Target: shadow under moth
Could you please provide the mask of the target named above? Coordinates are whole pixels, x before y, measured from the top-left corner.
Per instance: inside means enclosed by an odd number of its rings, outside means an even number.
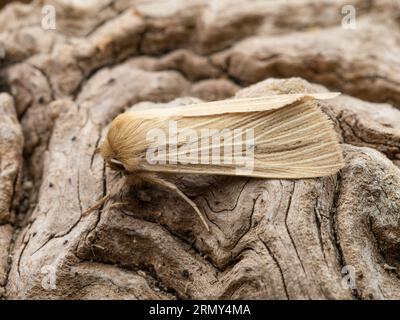
[[[337,135],[329,118],[318,108],[317,99],[328,99],[336,97],[338,93],[322,93],[318,94],[291,94],[219,101],[166,108],[157,108],[129,111],[118,116],[112,121],[107,134],[100,148],[100,153],[110,168],[121,172],[125,177],[124,183],[135,186],[145,183],[157,185],[177,193],[195,210],[207,230],[210,230],[205,218],[197,205],[171,182],[164,178],[169,174],[200,174],[235,175],[259,178],[286,179],[312,178],[333,175],[343,167],[343,158]],[[98,209],[117,194],[119,190],[111,191],[85,213]]]

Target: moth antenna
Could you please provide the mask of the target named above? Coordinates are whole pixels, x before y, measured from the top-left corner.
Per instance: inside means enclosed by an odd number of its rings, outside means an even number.
[[[195,203],[188,197],[174,184],[165,180],[157,178],[152,178],[151,181],[152,182],[165,187],[175,192],[191,206],[195,211],[198,215],[201,221],[205,227],[208,232],[212,232],[211,231],[202,212],[199,209]]]

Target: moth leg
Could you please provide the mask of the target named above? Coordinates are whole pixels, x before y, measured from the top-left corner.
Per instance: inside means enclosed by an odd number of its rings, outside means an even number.
[[[201,221],[205,227],[208,232],[210,232],[210,229],[203,214],[199,209],[195,203],[188,197],[174,184],[165,180],[159,178],[153,177],[148,181],[157,184],[177,193],[180,197],[186,201],[195,211],[198,215]]]
[[[126,179],[120,179],[105,196],[104,196],[93,205],[84,211],[82,212],[82,216],[85,216],[96,210],[100,209],[106,202],[112,199],[120,193],[122,189],[126,182]]]

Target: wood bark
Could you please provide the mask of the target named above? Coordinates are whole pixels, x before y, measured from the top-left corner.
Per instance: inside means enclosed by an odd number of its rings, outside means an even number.
[[[117,1],[107,0],[69,3],[63,0],[45,0],[28,4],[12,3],[0,11],[0,92],[0,147],[0,297],[7,299],[246,299],[400,299],[400,77],[400,41],[398,3],[391,1],[310,1],[243,1],[202,0],[190,1]],[[174,181],[206,214],[212,233],[206,231],[191,208],[176,195],[148,185],[136,190],[123,185],[120,198],[85,216],[83,212],[121,181],[105,164],[96,151],[114,117],[130,108],[176,105],[234,97],[252,97],[284,93],[329,91],[343,91],[340,97],[319,103],[323,111],[330,117],[341,140],[346,164],[338,175],[325,178],[292,181],[213,176],[176,175]],[[341,8],[349,3],[357,8],[357,28],[349,31],[341,27]],[[57,30],[46,30],[41,27],[41,10],[46,3],[57,9]]]

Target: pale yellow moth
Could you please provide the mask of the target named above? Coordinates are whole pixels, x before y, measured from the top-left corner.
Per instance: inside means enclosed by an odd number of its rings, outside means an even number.
[[[130,111],[117,116],[111,124],[106,137],[100,148],[100,153],[111,168],[123,172],[128,184],[135,185],[146,182],[164,187],[177,193],[194,208],[208,231],[209,229],[205,219],[196,204],[173,184],[165,179],[165,175],[175,173],[229,175],[240,175],[258,178],[289,179],[312,178],[333,175],[343,167],[343,158],[337,135],[329,118],[319,109],[316,99],[329,99],[337,96],[337,93],[323,93],[319,94],[291,94],[241,99],[231,99],[206,103],[199,103],[169,108],[155,108],[147,110]],[[161,161],[149,161],[149,151],[157,156],[162,155]],[[112,196],[112,192],[90,209],[97,208]],[[171,123],[176,124],[176,128],[185,128],[180,131],[174,130],[171,138]],[[162,133],[161,138],[154,135],[149,140],[149,133],[155,131]],[[243,155],[247,146],[252,152],[250,158]],[[200,141],[205,132],[211,132],[208,139]],[[252,161],[250,168],[244,168],[246,159]],[[161,141],[167,136],[166,145]],[[250,133],[250,140],[245,133]]]

